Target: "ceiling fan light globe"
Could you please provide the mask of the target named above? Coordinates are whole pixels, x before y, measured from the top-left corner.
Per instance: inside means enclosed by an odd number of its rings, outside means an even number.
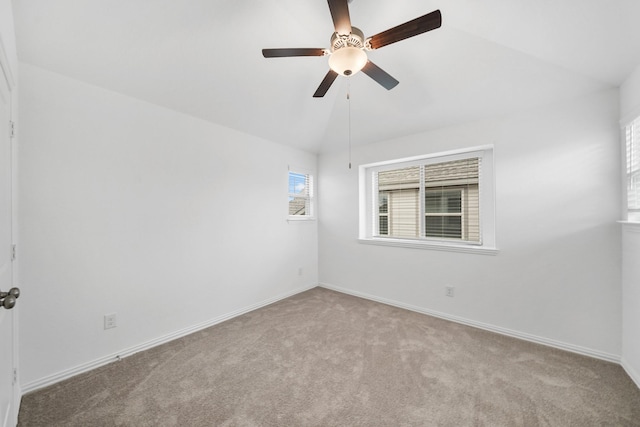
[[[355,74],[361,70],[367,64],[367,56],[364,50],[354,47],[348,46],[334,51],[329,58],[329,67],[338,74],[348,76]]]

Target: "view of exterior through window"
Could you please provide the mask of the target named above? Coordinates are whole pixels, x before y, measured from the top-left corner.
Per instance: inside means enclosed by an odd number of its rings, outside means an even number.
[[[627,221],[640,222],[640,117],[639,117],[626,126],[626,169],[627,191]]]
[[[494,255],[498,253],[496,245],[494,161],[492,144],[377,162],[359,165],[359,218],[358,241],[365,244]]]
[[[312,216],[313,212],[312,198],[313,194],[312,187],[312,176],[308,174],[297,173],[289,171],[288,188],[288,194],[289,206],[288,211],[290,217],[308,217]]]
[[[481,159],[476,157],[466,159],[420,165],[381,171],[374,174],[374,185],[377,191],[378,207],[376,214],[377,231],[376,235],[380,237],[415,238],[462,241],[481,244],[480,222],[479,183]]]

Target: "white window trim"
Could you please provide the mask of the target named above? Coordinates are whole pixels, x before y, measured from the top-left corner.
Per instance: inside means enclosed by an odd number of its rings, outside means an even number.
[[[293,221],[293,222],[300,221],[313,221],[316,219],[315,216],[310,216],[304,215],[306,216],[298,215],[296,216],[290,215],[286,218],[288,222]]]
[[[496,241],[494,159],[494,145],[485,145],[470,148],[430,154],[367,164],[359,166],[359,236],[358,241],[363,244],[446,251],[491,255],[495,255],[499,252],[496,245]],[[482,244],[465,243],[454,241],[446,241],[384,237],[378,237],[374,235],[375,225],[375,214],[373,208],[376,197],[373,187],[372,173],[382,170],[403,167],[409,167],[415,165],[465,159],[472,157],[482,157],[482,176],[480,184],[480,207],[482,238]]]
[[[293,173],[310,176],[309,200],[311,215],[287,215],[287,222],[294,221],[292,222],[305,221],[315,221],[316,217],[316,208],[315,179],[315,174],[311,171],[305,168],[300,168],[296,167],[288,166],[287,175],[287,189],[288,187],[289,173]],[[291,196],[287,191],[287,198]]]

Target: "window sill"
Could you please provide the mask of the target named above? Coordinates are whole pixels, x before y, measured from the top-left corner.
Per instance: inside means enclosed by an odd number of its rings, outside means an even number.
[[[622,224],[623,228],[634,232],[640,232],[640,222],[621,220],[623,221],[618,221],[618,223]]]
[[[399,247],[418,249],[434,250],[455,252],[468,253],[487,255],[496,255],[500,252],[498,249],[479,246],[465,245],[460,245],[447,243],[443,243],[420,241],[415,241],[399,239],[383,238],[358,238],[359,243],[365,244],[386,246]]]
[[[316,218],[311,216],[290,216],[287,218],[287,222],[298,222],[303,221],[301,222],[310,221],[315,221]]]

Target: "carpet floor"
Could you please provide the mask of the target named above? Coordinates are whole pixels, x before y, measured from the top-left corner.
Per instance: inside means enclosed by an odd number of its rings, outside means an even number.
[[[268,306],[23,396],[18,426],[437,426],[640,426],[640,391],[619,365],[504,336],[320,288],[316,288]]]

